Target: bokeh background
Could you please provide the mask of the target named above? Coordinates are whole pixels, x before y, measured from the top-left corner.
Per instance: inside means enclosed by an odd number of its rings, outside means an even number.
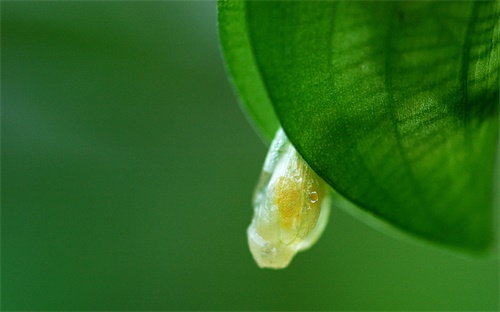
[[[245,231],[252,214],[250,198],[267,150],[240,110],[227,78],[218,46],[216,19],[216,2],[178,2],[162,1],[140,2],[89,1],[75,2],[13,2],[1,1],[1,96],[2,112],[1,309],[6,310],[429,310],[499,310],[499,262],[494,259],[466,259],[436,248],[404,242],[378,232],[338,208],[333,209],[329,226],[321,240],[311,250],[296,257],[288,269],[279,271],[257,269],[247,248]]]

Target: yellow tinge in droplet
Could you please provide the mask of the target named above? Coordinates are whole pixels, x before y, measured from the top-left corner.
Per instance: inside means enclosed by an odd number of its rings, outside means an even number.
[[[254,195],[254,214],[251,225],[248,229],[248,239],[251,252],[258,265],[263,268],[284,268],[288,265],[297,252],[309,248],[321,235],[328,221],[330,202],[330,197],[327,184],[313,171],[297,152],[286,136],[284,130],[279,129],[274,139],[265,161],[262,174]]]

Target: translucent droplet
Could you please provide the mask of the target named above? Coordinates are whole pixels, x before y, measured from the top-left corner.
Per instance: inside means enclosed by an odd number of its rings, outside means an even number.
[[[318,202],[319,198],[319,197],[316,191],[312,191],[310,194],[310,199],[311,203],[315,203]]]
[[[294,176],[295,181],[297,182],[301,182],[302,180],[302,176],[299,174],[297,172]]]
[[[281,128],[276,134],[265,162],[262,174],[254,195],[254,214],[251,225],[248,229],[248,239],[251,252],[258,265],[264,268],[283,268],[287,266],[297,252],[309,248],[320,236],[326,225],[330,208],[328,186],[309,166],[297,152]]]

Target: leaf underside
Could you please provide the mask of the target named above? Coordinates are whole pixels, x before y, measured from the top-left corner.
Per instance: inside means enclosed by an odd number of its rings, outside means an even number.
[[[222,47],[233,82],[246,108],[263,137],[270,138],[278,126],[276,116],[290,139],[309,165],[337,191],[364,210],[400,229],[430,241],[465,250],[480,252],[489,249],[494,241],[492,218],[495,174],[494,168],[498,150],[499,114],[500,5],[498,1],[442,2],[369,2],[315,1],[309,2],[219,1],[219,28]]]

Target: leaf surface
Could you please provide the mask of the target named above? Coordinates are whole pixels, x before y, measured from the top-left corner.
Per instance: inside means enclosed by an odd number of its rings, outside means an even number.
[[[241,103],[249,118],[256,130],[266,143],[270,143],[279,127],[279,122],[272,106],[254,56],[252,47],[248,33],[245,10],[245,3],[241,1],[221,1],[219,4],[218,19],[219,25],[219,37],[226,63],[226,67],[232,79],[233,84],[240,96]]]
[[[253,78],[261,80],[248,88],[267,97],[268,101],[257,103],[238,88],[240,95],[250,108],[263,113],[273,107],[285,132],[309,165],[337,191],[372,215],[402,230],[433,242],[471,251],[485,251],[493,243],[493,224],[492,219],[495,175],[494,169],[498,148],[500,6],[498,1],[442,2],[343,2],[337,1],[289,2],[281,1],[273,2],[253,1],[245,2],[221,1],[219,6],[221,37],[225,26],[239,30],[245,40],[253,63],[247,62],[258,74]],[[222,43],[230,71],[237,86],[239,78],[234,74],[241,63],[231,62],[240,52],[226,44],[234,38],[227,34]],[[265,129],[275,127],[270,122]]]

